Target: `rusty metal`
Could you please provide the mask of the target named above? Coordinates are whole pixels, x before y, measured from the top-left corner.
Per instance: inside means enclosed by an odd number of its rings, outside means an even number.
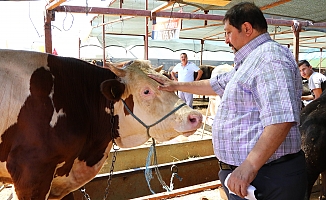
[[[48,53],[52,53],[52,36],[51,25],[51,21],[53,21],[54,16],[54,12],[52,11],[47,10],[45,14],[44,22],[44,26],[45,42],[45,52]]]
[[[158,164],[174,162],[191,158],[202,157],[214,155],[211,139],[201,139],[194,141],[184,141],[179,143],[159,144],[156,145]],[[145,167],[146,159],[148,152],[148,148],[150,144],[140,147],[124,149],[120,149],[118,152],[118,159],[115,164],[114,172],[136,168]],[[111,161],[113,156],[113,152],[111,152],[107,160],[104,165],[100,171],[101,174],[105,173],[109,173],[111,165]]]
[[[171,176],[171,167],[174,165],[178,167],[178,175],[183,178],[182,181],[174,181],[174,188],[176,189],[199,184],[214,181],[219,179],[218,174],[219,169],[218,164],[218,159],[213,155],[211,156],[197,158],[159,165],[159,169],[164,180],[168,182]],[[145,166],[141,168],[133,169],[116,172],[113,173],[112,179],[112,183],[110,187],[110,192],[107,197],[109,199],[117,199],[121,200],[134,198],[149,195],[151,194],[148,188],[144,175]],[[98,174],[92,181],[85,185],[89,195],[93,199],[102,199],[106,184],[108,174]],[[153,179],[151,185],[153,189],[158,192],[165,192],[157,179]],[[80,192],[74,192],[75,199],[81,199],[82,197]]]
[[[126,9],[113,8],[109,8],[91,7],[88,13],[93,14],[117,15],[137,16],[142,17],[147,17],[151,18],[152,12],[149,10]],[[225,15],[203,14],[186,13],[172,12],[174,13],[161,11],[162,12],[156,12],[156,17],[172,18],[191,19],[203,20],[222,21]],[[76,13],[85,13],[85,7],[77,6],[64,6],[57,6],[54,10],[58,12],[66,12],[66,9],[69,9],[69,12]],[[268,24],[278,26],[292,26],[292,20],[267,18],[266,20]],[[302,26],[324,28],[326,27],[326,22],[311,23],[308,21],[299,21]]]

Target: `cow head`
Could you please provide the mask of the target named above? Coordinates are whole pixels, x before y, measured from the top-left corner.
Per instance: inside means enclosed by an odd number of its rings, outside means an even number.
[[[115,102],[114,107],[115,115],[119,115],[119,123],[125,126],[119,126],[119,137],[115,139],[119,146],[124,148],[131,147],[143,144],[149,139],[146,128],[129,113],[120,99],[124,100],[130,111],[142,121],[145,125],[150,125],[156,122],[180,105],[184,102],[178,98],[175,93],[158,90],[158,83],[147,76],[149,73],[154,74],[159,74],[150,65],[148,61],[138,61],[126,63],[123,65],[107,65],[108,68],[119,77],[117,80],[109,80],[102,83],[101,89],[106,98]],[[202,114],[185,105],[161,122],[150,128],[149,135],[158,141],[167,141],[181,134],[188,136],[192,134],[201,126],[202,120]]]

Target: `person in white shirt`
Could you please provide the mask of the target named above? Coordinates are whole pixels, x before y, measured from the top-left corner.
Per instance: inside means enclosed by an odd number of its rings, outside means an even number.
[[[310,64],[307,60],[300,60],[298,64],[300,71],[301,76],[306,79],[308,80],[308,86],[310,90],[312,93],[312,95],[308,95],[304,96],[301,97],[301,100],[310,101],[319,98],[322,92],[322,84],[325,80],[326,82],[326,76],[313,70],[311,65]]]
[[[189,82],[196,81],[200,80],[201,76],[202,76],[203,72],[200,68],[193,63],[188,61],[188,58],[186,53],[181,53],[180,56],[180,60],[181,62],[176,65],[173,69],[171,73],[171,78],[176,81],[183,82]],[[187,103],[187,105],[191,107],[192,109],[193,99],[193,95],[194,94],[185,92],[179,91],[178,92],[178,96]],[[195,79],[194,76],[194,72],[198,72],[197,76]]]

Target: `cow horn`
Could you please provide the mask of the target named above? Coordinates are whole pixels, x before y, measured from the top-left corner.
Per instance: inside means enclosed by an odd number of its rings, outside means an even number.
[[[161,65],[153,70],[157,71],[155,72],[159,72],[163,69],[163,65]]]

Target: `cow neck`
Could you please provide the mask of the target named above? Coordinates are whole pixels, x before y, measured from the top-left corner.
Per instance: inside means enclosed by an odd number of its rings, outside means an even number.
[[[115,139],[114,132],[114,103],[112,100],[109,105],[111,118],[110,122],[111,124],[111,135],[112,147],[114,151],[110,170],[107,182],[107,185],[105,189],[104,198],[102,199],[106,200],[109,192],[109,188],[111,184],[112,180],[113,173],[114,169],[114,165],[116,160],[117,155],[117,151],[120,149],[118,145],[116,143],[114,139]],[[86,200],[91,200],[90,196],[89,195],[86,191],[85,185],[78,190],[82,193],[82,194]]]
[[[168,186],[166,184],[162,178],[158,168],[157,158],[156,151],[155,139],[149,135],[149,129],[164,120],[171,115],[181,108],[187,104],[183,103],[178,106],[171,111],[156,122],[150,125],[147,125],[142,121],[135,115],[133,113],[129,108],[126,103],[123,99],[121,99],[127,111],[141,124],[146,128],[148,137],[153,139],[152,140],[152,144],[149,150],[148,155],[146,161],[145,177],[149,188],[152,193],[155,194],[150,185],[150,181],[152,178],[151,173],[152,175],[151,170],[149,167],[151,157],[155,157],[153,159],[153,163],[156,174],[159,181],[163,188],[168,192],[172,191],[172,189]]]
[[[171,111],[156,122],[150,125],[147,125],[134,114],[129,108],[126,103],[122,98],[121,100],[123,103],[127,111],[141,124],[146,128],[148,137],[152,138],[151,137],[149,133],[149,129],[159,123],[164,120],[171,115],[181,108],[187,104],[185,103],[183,103],[179,105],[179,106],[175,108]]]

